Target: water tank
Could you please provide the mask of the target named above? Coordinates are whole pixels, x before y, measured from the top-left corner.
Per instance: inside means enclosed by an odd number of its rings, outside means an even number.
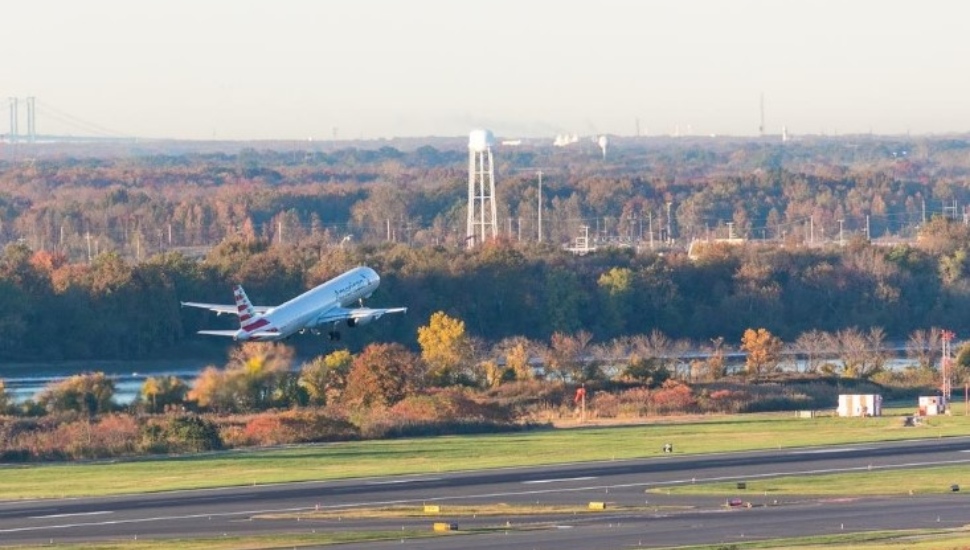
[[[490,130],[482,129],[478,129],[471,132],[469,138],[469,149],[475,152],[484,152],[494,145],[494,136]]]

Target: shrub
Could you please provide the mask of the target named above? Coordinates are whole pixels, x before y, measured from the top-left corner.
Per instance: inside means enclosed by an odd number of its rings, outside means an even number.
[[[374,408],[368,414],[360,416],[358,421],[362,436],[369,438],[497,432],[510,429],[514,424],[508,408],[494,403],[486,403],[474,398],[470,390],[459,388],[447,388],[407,397],[390,408]]]
[[[614,394],[606,392],[596,392],[590,400],[589,407],[598,417],[607,418],[614,418],[618,415],[620,408],[620,400],[618,396]]]
[[[345,419],[333,415],[322,409],[304,409],[264,413],[250,418],[240,433],[231,433],[237,444],[254,445],[273,445],[357,439],[358,435],[357,429]]]
[[[177,453],[198,452],[222,449],[223,445],[218,428],[215,423],[200,416],[194,415],[171,415],[160,421],[156,420],[149,421],[141,430],[141,447],[151,452],[162,452]]]
[[[114,382],[101,372],[76,375],[49,385],[39,396],[38,401],[48,412],[75,412],[87,414],[92,416],[112,410],[114,406],[112,399],[115,389]]]

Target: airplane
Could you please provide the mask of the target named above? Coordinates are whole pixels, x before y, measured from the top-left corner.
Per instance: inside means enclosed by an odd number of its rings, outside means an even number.
[[[238,315],[240,323],[239,330],[200,330],[197,334],[231,337],[236,341],[279,341],[297,333],[311,332],[317,334],[320,326],[331,325],[333,329],[328,332],[330,340],[340,340],[340,332],[336,329],[342,321],[350,327],[362,326],[381,318],[384,314],[406,312],[407,308],[363,308],[363,299],[370,297],[380,284],[380,277],[373,269],[360,265],[278,306],[273,307],[255,306],[251,303],[241,285],[234,285],[235,305],[227,305],[193,302],[181,302],[181,306],[207,309],[218,314],[226,313]],[[358,302],[360,307],[347,307]]]

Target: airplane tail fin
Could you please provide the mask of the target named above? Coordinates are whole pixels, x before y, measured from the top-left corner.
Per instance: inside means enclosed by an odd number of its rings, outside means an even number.
[[[241,336],[237,336],[237,339],[248,339],[257,331],[272,333],[278,331],[267,318],[263,315],[261,311],[254,307],[247,296],[241,285],[234,285],[234,296],[237,309],[239,316],[240,327],[242,330]]]
[[[256,311],[241,285],[234,285],[234,296],[239,318],[241,328],[245,328],[256,315]]]

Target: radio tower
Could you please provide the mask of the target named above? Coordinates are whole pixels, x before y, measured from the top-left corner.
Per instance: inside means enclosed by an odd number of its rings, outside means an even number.
[[[491,149],[494,143],[493,134],[488,130],[475,130],[470,133],[469,142],[468,210],[467,219],[466,246],[470,249],[481,243],[485,242],[489,237],[493,239],[497,237],[497,219],[495,197],[494,164]]]

